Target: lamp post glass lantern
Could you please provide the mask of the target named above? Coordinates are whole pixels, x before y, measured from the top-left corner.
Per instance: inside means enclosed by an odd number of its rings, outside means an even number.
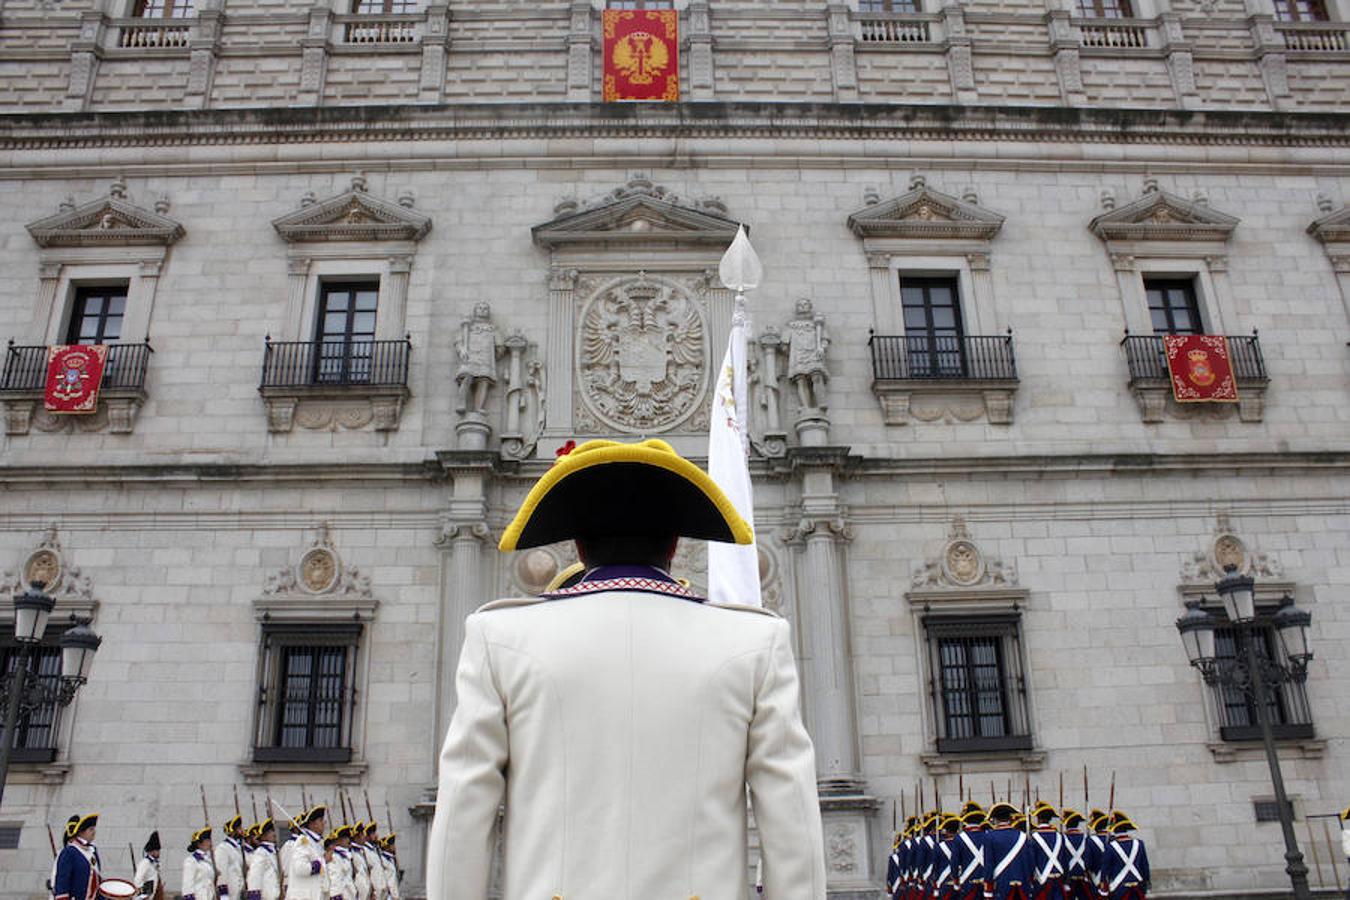
[[[1286,871],[1296,900],[1310,900],[1308,872],[1293,829],[1292,808],[1288,800],[1274,740],[1267,692],[1282,683],[1304,681],[1312,654],[1307,640],[1312,614],[1299,608],[1287,594],[1275,614],[1261,614],[1256,608],[1255,581],[1230,565],[1215,587],[1229,619],[1225,623],[1203,608],[1202,599],[1186,602],[1187,611],[1175,622],[1190,664],[1200,671],[1206,683],[1241,692],[1251,698],[1271,777],[1285,846]],[[1238,652],[1230,659],[1218,659],[1215,647],[1215,629],[1220,625],[1234,634]],[[1268,659],[1257,656],[1257,642],[1272,629],[1279,635],[1283,659]]]
[[[0,671],[0,695],[3,699],[5,712],[3,730],[0,734],[0,802],[2,802],[10,759],[17,740],[18,724],[22,713],[31,713],[41,706],[54,704],[65,706],[72,702],[79,688],[87,682],[94,658],[102,639],[91,630],[87,621],[72,620],[75,624],[61,636],[62,667],[59,685],[54,687],[37,680],[29,681],[29,661],[34,649],[41,641],[55,603],[55,599],[43,591],[44,583],[34,581],[27,590],[13,596],[15,619],[14,636],[18,644],[12,676]]]

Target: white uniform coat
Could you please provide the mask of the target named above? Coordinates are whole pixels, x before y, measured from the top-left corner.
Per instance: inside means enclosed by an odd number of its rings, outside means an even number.
[[[384,900],[386,891],[384,867],[377,850],[369,844],[362,844],[358,850],[365,861],[370,885],[370,894],[373,900]]]
[[[145,898],[153,897],[160,881],[160,871],[158,861],[147,855],[143,855],[139,860],[132,880],[138,891],[138,896]],[[141,890],[146,883],[150,885],[149,890]]]
[[[244,852],[241,844],[233,838],[227,838],[214,848],[214,856],[217,874],[217,886],[225,888],[229,900],[241,900],[243,893],[245,876]]]
[[[279,862],[273,843],[263,842],[252,852],[246,878],[246,900],[280,900]]]
[[[668,595],[624,590],[537,601],[498,601],[468,617],[456,681],[457,705],[440,757],[437,805],[428,847],[428,900],[483,900],[487,892],[498,804],[505,800],[502,900],[744,900],[748,882],[746,788],[748,784],[763,850],[765,896],[777,900],[824,900],[825,877],[814,751],[800,718],[798,682],[788,624],[761,610],[700,603]]]
[[[380,850],[379,854],[384,870],[384,885],[389,900],[400,900],[398,867],[394,856],[386,851]]]
[[[287,900],[330,900],[327,867],[325,861],[322,839],[311,832],[302,829],[292,843],[293,847],[288,853],[286,869],[286,888]]]
[[[327,867],[329,896],[334,900],[358,900],[356,892],[353,863],[349,850],[335,845],[332,858]]]
[[[181,891],[183,900],[215,900],[216,896],[215,874],[211,859],[205,851],[198,850],[189,852],[183,862]]]

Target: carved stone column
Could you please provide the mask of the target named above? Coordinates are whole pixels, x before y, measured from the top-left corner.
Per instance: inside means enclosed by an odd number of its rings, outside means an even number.
[[[1285,109],[1294,106],[1288,83],[1287,62],[1283,41],[1275,30],[1273,17],[1266,14],[1249,16],[1248,21],[1264,84],[1272,107],[1276,109]]]
[[[1064,10],[1054,10],[1048,14],[1051,46],[1063,101],[1069,105],[1084,105],[1088,101],[1082,84],[1080,52],[1081,46],[1080,35],[1074,27],[1069,13]]]
[[[331,9],[324,6],[315,6],[310,9],[307,35],[301,39],[302,55],[302,68],[298,102],[303,105],[320,105],[323,99],[330,32]]]
[[[574,0],[570,8],[570,28],[566,39],[568,52],[567,59],[567,99],[573,101],[586,101],[591,99],[594,44],[591,4],[582,0]]]
[[[878,887],[872,860],[874,814],[879,802],[867,794],[861,773],[849,617],[848,582],[842,552],[853,534],[838,499],[835,476],[847,458],[848,447],[824,447],[791,449],[788,457],[801,480],[802,518],[784,537],[797,551],[797,626],[806,720],[815,746],[818,783],[826,844],[828,889],[830,898],[873,898]]]
[[[44,330],[51,318],[61,314],[55,309],[56,294],[62,268],[60,263],[42,261],[39,265],[39,292],[32,325],[34,343],[47,343],[48,336]]]
[[[840,3],[831,3],[827,8],[827,26],[835,100],[839,102],[853,102],[859,100],[854,38],[848,5]]]
[[[422,55],[419,82],[419,101],[434,103],[441,102],[446,74],[446,64],[450,41],[448,28],[450,17],[448,4],[440,3],[428,7],[422,38]]]
[[[381,304],[384,310],[391,314],[381,317],[385,323],[383,329],[377,325],[377,340],[397,340],[406,334],[406,309],[412,259],[412,255],[400,254],[389,257],[388,264],[388,288],[382,291]]]
[[[709,5],[705,0],[693,0],[688,7],[689,64],[688,68],[689,100],[713,100],[715,95],[714,82],[714,65]]]
[[[548,432],[570,435],[573,427],[572,396],[573,392],[574,340],[575,325],[573,321],[574,295],[579,273],[574,269],[553,268],[549,276],[549,295],[550,299],[547,362],[549,393]]]
[[[1183,109],[1196,109],[1201,103],[1201,99],[1197,93],[1191,44],[1185,38],[1180,15],[1174,12],[1164,12],[1160,18],[1160,31],[1162,35],[1167,64],[1178,103]]]
[[[185,104],[190,108],[205,108],[210,105],[210,93],[213,79],[223,14],[219,9],[201,9],[198,14],[196,23],[191,32],[189,47],[190,58],[188,83],[185,93]]]
[[[70,45],[71,57],[70,73],[64,106],[66,110],[75,111],[87,109],[90,104],[99,61],[102,57],[102,45],[106,22],[101,12],[88,11],[81,14],[79,38]]]
[[[312,258],[305,256],[292,256],[287,259],[288,282],[287,295],[282,321],[282,334],[287,339],[300,339],[299,330],[304,303],[306,286]]]
[[[954,99],[957,103],[972,104],[979,102],[979,98],[973,72],[971,41],[965,27],[964,7],[953,3],[943,9],[948,47],[947,58]]]

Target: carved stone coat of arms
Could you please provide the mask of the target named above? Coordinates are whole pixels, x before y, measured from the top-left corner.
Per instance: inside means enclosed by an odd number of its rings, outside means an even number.
[[[588,411],[609,428],[628,433],[656,433],[670,430],[680,424],[700,405],[707,388],[709,348],[704,311],[685,286],[673,280],[644,275],[613,280],[601,286],[582,307],[578,348],[579,392]]]

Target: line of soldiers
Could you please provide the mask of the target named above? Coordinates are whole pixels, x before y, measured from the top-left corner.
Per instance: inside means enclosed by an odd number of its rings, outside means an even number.
[[[1151,877],[1145,844],[1133,834],[1136,826],[1124,812],[1093,810],[1086,816],[1067,807],[1061,811],[1041,800],[1026,814],[1007,802],[994,803],[987,812],[977,803],[969,800],[958,813],[933,812],[907,819],[904,830],[896,836],[888,866],[887,889],[892,900],[1137,900],[1146,898]]]
[[[214,847],[210,825],[193,832],[182,867],[182,900],[400,900],[395,833],[379,837],[376,821],[340,825],[325,834],[327,808],[319,804],[291,821],[289,838],[279,849],[276,845],[277,828],[270,817],[245,829],[241,815],[232,816],[223,826],[224,839]],[[163,900],[164,892],[160,869],[161,844],[158,832],[151,833],[130,883],[106,878],[95,842],[98,814],[70,816],[63,833],[63,847],[56,855],[49,883],[52,900]]]
[[[244,829],[240,815],[232,816],[223,827],[225,837],[219,846],[213,847],[209,826],[193,833],[183,865],[182,900],[293,900],[399,900],[399,873],[394,832],[379,838],[375,821],[339,825],[326,832],[327,807],[318,804],[290,821],[290,836],[280,847],[276,847],[276,827],[271,818]]]

